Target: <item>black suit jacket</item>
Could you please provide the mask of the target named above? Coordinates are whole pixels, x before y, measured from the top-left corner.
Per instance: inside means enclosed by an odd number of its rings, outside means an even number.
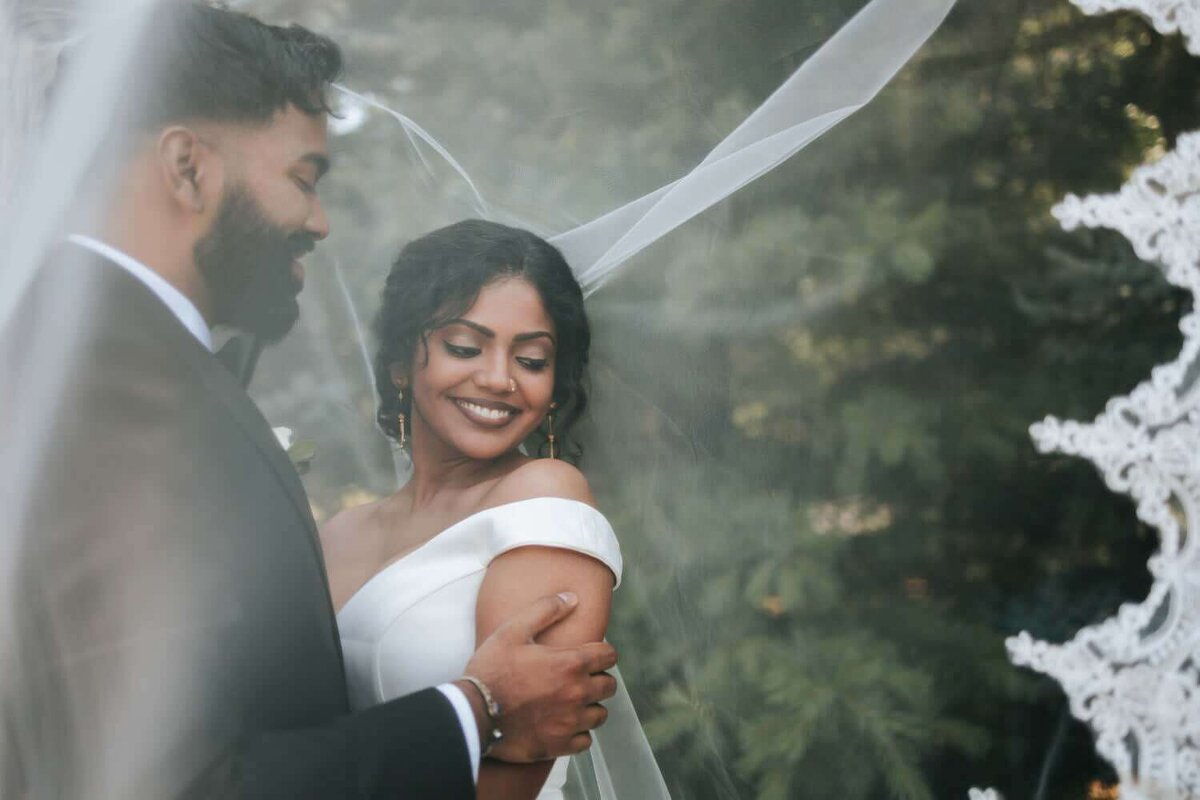
[[[14,567],[5,577],[0,680],[4,694],[3,778],[10,792],[40,799],[97,797],[466,798],[475,796],[466,747],[451,704],[431,689],[356,714],[349,711],[340,647],[317,533],[303,487],[264,419],[232,376],[138,280],[82,248],[66,245],[53,256],[0,341],[0,495],[6,519],[0,563]]]

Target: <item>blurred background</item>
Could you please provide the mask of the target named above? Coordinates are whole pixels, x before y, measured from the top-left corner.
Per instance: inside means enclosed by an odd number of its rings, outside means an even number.
[[[1114,798],[1114,779],[1053,681],[1009,665],[1003,639],[1021,630],[1057,642],[1146,594],[1156,534],[1136,521],[1128,499],[1110,494],[1087,462],[1035,453],[1027,426],[1048,414],[1087,421],[1179,351],[1178,320],[1189,300],[1112,232],[1062,232],[1048,211],[1067,193],[1114,192],[1137,165],[1171,148],[1178,133],[1200,126],[1200,62],[1131,13],[1086,17],[1064,0],[962,0],[942,29],[878,99],[789,162],[644,252],[588,302],[594,330],[591,415],[578,431],[583,467],[621,539],[627,566],[608,635],[675,798],[951,798],[990,785],[1012,798]],[[557,234],[682,176],[863,5],[861,0],[255,0],[238,5],[274,23],[298,21],[341,42],[348,60],[346,84],[416,119],[463,164],[498,220]],[[333,139],[336,167],[321,190],[335,232],[310,261],[302,330],[264,356],[252,390],[270,420],[317,444],[307,483],[319,519],[397,487],[393,454],[374,426],[375,400],[367,365],[374,343],[362,340],[391,260],[409,238],[480,211],[467,184],[427,147],[416,148],[388,115],[348,104]]]

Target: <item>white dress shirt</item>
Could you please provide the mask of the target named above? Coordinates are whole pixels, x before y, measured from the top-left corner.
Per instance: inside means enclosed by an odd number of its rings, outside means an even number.
[[[92,237],[78,234],[73,234],[67,237],[69,241],[96,253],[125,270],[147,287],[178,319],[183,326],[210,352],[214,350],[212,335],[206,322],[193,302],[155,271],[126,253]],[[477,782],[479,765],[481,760],[481,747],[476,720],[466,696],[457,686],[447,683],[436,687],[450,702],[455,711],[466,742],[473,778]]]
[[[136,278],[158,297],[179,320],[184,327],[210,352],[214,350],[211,332],[206,322],[192,301],[153,270],[127,254],[94,238],[78,234],[72,234],[67,239],[73,243],[97,253],[113,263],[123,268]]]

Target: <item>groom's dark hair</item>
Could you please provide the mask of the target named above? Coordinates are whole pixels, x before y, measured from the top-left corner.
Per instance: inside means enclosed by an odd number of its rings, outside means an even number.
[[[145,41],[148,69],[152,70],[150,93],[138,100],[134,123],[141,128],[152,128],[180,120],[199,119],[234,122],[266,122],[290,104],[311,115],[330,112],[326,90],[342,73],[342,57],[338,44],[299,25],[285,27],[269,25],[247,14],[197,0],[171,0],[154,13]]]
[[[160,0],[158,7],[152,11],[138,45],[128,88],[114,111],[116,124],[112,135],[120,141],[135,133],[151,133],[171,124],[199,120],[239,123],[269,123],[276,113],[292,105],[311,115],[331,112],[327,90],[341,75],[343,63],[340,47],[330,39],[295,24],[285,27],[267,24],[250,15],[200,0]],[[69,68],[70,52],[64,54],[64,67]]]

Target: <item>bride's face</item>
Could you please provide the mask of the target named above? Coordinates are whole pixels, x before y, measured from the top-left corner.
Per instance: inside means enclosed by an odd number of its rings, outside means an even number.
[[[426,435],[450,451],[476,459],[493,459],[517,448],[544,419],[550,407],[554,385],[556,330],[535,287],[522,277],[512,277],[484,286],[473,306],[463,315],[429,334],[426,348],[419,344],[413,361],[412,414],[414,446]]]

